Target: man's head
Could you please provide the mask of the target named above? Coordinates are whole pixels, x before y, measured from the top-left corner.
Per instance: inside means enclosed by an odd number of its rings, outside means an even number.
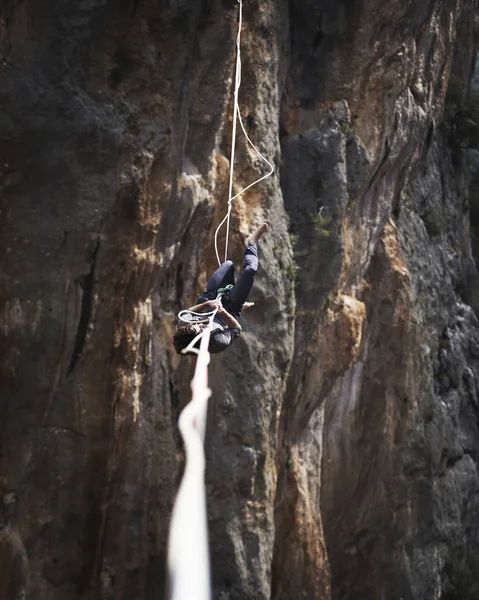
[[[191,343],[194,338],[203,330],[207,327],[207,324],[201,323],[183,325],[179,327],[173,337],[173,342],[175,349],[178,354]]]

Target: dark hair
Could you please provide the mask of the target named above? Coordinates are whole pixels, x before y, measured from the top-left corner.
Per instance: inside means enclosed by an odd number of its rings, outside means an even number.
[[[197,334],[196,331],[192,325],[185,325],[179,327],[173,337],[173,343],[176,351],[179,355],[182,350],[188,346]]]

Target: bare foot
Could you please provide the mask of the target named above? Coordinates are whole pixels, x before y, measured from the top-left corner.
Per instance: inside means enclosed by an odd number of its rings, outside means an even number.
[[[253,234],[248,237],[245,241],[245,245],[248,246],[249,243],[257,244],[258,241],[261,237],[269,228],[269,227],[267,223],[263,223],[262,225],[255,230]]]
[[[242,309],[247,309],[253,306],[254,306],[254,302],[245,302],[242,307]]]

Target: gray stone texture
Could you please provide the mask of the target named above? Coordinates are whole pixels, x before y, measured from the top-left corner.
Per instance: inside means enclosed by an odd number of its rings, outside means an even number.
[[[440,600],[448,582],[448,570],[479,548],[479,275],[479,98],[475,51],[476,10],[474,0],[244,0],[243,71],[240,105],[249,135],[276,167],[275,175],[234,202],[229,256],[239,262],[246,233],[266,219],[272,228],[260,243],[261,266],[252,296],[256,306],[243,315],[244,334],[228,352],[211,358],[211,397],[206,442],[210,542],[214,600]],[[2,0],[0,12],[0,591],[7,600],[147,600],[165,597],[165,555],[169,518],[184,459],[176,422],[189,397],[194,360],[176,356],[171,343],[177,311],[194,302],[216,264],[212,236],[226,210],[232,123],[232,84],[237,7],[235,0],[35,0]],[[239,134],[234,188],[237,192],[266,169]]]

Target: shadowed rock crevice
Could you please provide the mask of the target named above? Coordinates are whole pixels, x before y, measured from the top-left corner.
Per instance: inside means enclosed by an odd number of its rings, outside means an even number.
[[[82,296],[80,317],[73,350],[67,374],[67,376],[72,373],[78,360],[79,360],[82,354],[86,338],[92,312],[93,304],[93,289],[95,273],[95,268],[100,242],[98,241],[94,249],[90,271],[85,278],[82,287],[83,292]]]

